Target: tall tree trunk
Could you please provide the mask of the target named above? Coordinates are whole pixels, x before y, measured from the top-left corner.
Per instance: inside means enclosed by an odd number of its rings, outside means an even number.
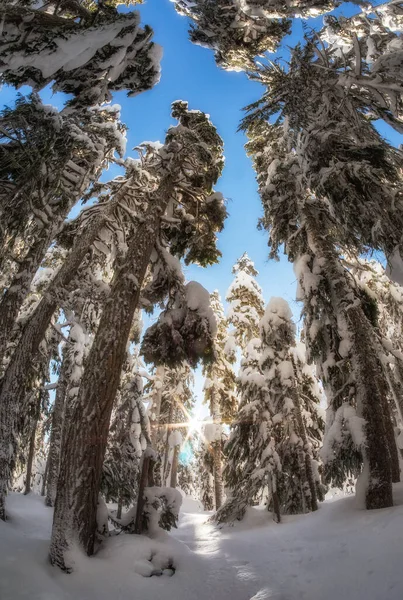
[[[33,461],[35,453],[36,429],[37,421],[35,421],[35,426],[32,432],[30,437],[28,457],[27,461],[27,465],[25,485],[24,495],[28,495],[31,490],[31,485],[32,471]]]
[[[59,473],[60,460],[65,408],[65,402],[68,384],[68,374],[70,370],[70,363],[66,345],[63,350],[62,363],[52,413],[52,421],[49,445],[48,466],[48,472],[46,492],[46,498],[45,502],[47,506],[53,507],[56,499],[57,482]]]
[[[32,429],[30,438],[29,443],[29,449],[27,462],[27,466],[25,486],[24,494],[26,495],[30,493],[31,489],[32,469],[35,452],[36,439],[37,427],[40,415],[41,409],[42,396],[40,390],[37,391],[38,396],[35,407],[35,412],[33,418]]]
[[[308,439],[304,422],[302,417],[300,401],[298,396],[298,392],[295,388],[293,391],[293,399],[294,407],[298,429],[298,433],[303,443],[303,448],[304,456],[303,460],[304,464],[304,475],[309,486],[310,494],[309,498],[305,497],[308,502],[308,511],[314,511],[318,510],[317,492],[312,467],[312,458],[310,450],[310,445]]]
[[[391,412],[386,390],[383,396],[383,404],[384,418],[387,442],[390,456],[390,461],[392,481],[394,483],[400,482],[400,472],[399,457],[395,435]]]
[[[7,344],[23,303],[26,297],[29,292],[32,281],[41,263],[58,228],[53,228],[48,232],[42,230],[40,235],[36,240],[26,256],[19,265],[18,270],[9,287],[4,294],[0,303],[0,364],[2,364],[6,352]]]
[[[45,497],[46,493],[47,479],[48,475],[49,461],[49,454],[46,461],[45,469],[42,481],[41,492],[41,496]]]
[[[384,379],[383,368],[378,356],[372,328],[360,305],[354,302],[350,283],[340,263],[332,242],[328,238],[328,231],[322,229],[315,212],[315,206],[312,210],[305,205],[303,216],[309,245],[313,253],[324,262],[331,291],[332,308],[335,314],[344,318],[350,334],[351,348],[351,367],[356,386],[357,414],[365,420],[366,447],[364,461],[369,466],[369,479],[366,489],[366,509],[386,508],[393,505],[391,472],[383,406],[384,406],[383,395],[387,387]]]
[[[223,502],[224,491],[222,471],[222,444],[221,439],[212,442],[213,466],[215,501],[215,510],[218,510],[221,506]],[[212,416],[213,424],[217,427],[221,427],[221,411],[218,398],[216,392],[213,392],[211,403]]]
[[[30,380],[39,351],[40,345],[51,322],[52,317],[59,305],[59,296],[76,275],[78,269],[92,244],[118,203],[123,198],[119,192],[114,199],[101,214],[97,215],[76,242],[72,250],[49,285],[42,299],[24,328],[17,346],[0,384],[0,518],[5,519],[5,498],[7,487],[10,477],[10,467],[13,457],[14,426]]]
[[[271,495],[273,514],[273,520],[277,523],[281,523],[280,503],[277,488],[277,477],[274,475],[272,475],[271,488]]]
[[[179,459],[180,447],[181,446],[177,445],[174,448],[173,453],[171,469],[170,483],[170,487],[172,488],[176,488],[177,486],[177,481],[178,467]]]
[[[63,569],[69,569],[65,556],[70,539],[78,539],[89,556],[94,553],[97,503],[112,406],[119,384],[121,371],[126,355],[126,348],[135,310],[138,306],[141,288],[160,227],[161,217],[165,211],[173,190],[173,176],[167,175],[152,198],[142,221],[130,242],[125,258],[116,270],[111,286],[110,295],[105,305],[94,341],[89,354],[76,405],[63,453],[59,477],[50,551],[50,561]]]
[[[171,402],[168,417],[168,421],[166,425],[166,434],[164,454],[164,460],[162,470],[162,478],[161,485],[166,486],[170,468],[169,461],[170,448],[169,443],[169,439],[170,435],[173,430],[174,408],[174,402],[172,399]]]
[[[161,365],[156,368],[156,382],[159,382],[160,386],[158,387],[153,399],[152,411],[150,417],[151,441],[152,447],[156,449],[159,436],[159,427],[161,404],[165,369],[163,365]]]

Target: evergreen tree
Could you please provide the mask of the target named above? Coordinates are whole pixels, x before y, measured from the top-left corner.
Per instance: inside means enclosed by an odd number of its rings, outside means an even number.
[[[362,12],[349,18],[329,16],[325,18],[325,27],[319,35],[330,46],[328,68],[338,75],[337,84],[342,87],[347,94],[365,106],[366,112],[383,120],[401,133],[403,132],[403,111],[402,96],[403,88],[401,52],[402,48],[401,34],[403,26],[398,14],[398,3],[388,2],[376,7],[369,5],[362,8]]]
[[[272,438],[272,416],[269,396],[266,391],[265,380],[260,366],[261,348],[261,342],[260,338],[253,338],[245,348],[241,361],[237,384],[239,397],[239,406],[237,415],[232,423],[230,435],[226,447],[226,464],[224,472],[227,492],[227,500],[215,514],[214,519],[219,522],[229,522],[242,519],[248,506],[252,505],[262,498],[262,492],[268,486],[276,502],[276,482],[281,469],[281,463]],[[278,520],[279,516],[278,501],[274,507]]]
[[[122,127],[118,120],[119,112],[113,107],[105,107],[98,110],[89,110],[64,116],[42,105],[38,97],[32,96],[27,100],[20,98],[15,110],[3,113],[3,140],[7,141],[3,146],[3,175],[7,182],[8,194],[4,194],[1,210],[5,251],[8,245],[12,251],[11,255],[18,265],[2,297],[0,305],[0,363],[3,358],[9,336],[24,300],[29,292],[31,282],[43,259],[50,244],[59,231],[65,218],[92,181],[96,180],[113,156],[115,149],[122,151]],[[22,145],[19,141],[20,137],[25,141]],[[23,246],[20,239],[25,239]]]
[[[340,231],[337,211],[330,211],[328,201],[313,196],[301,172],[298,154],[288,150],[287,138],[283,133],[283,125],[259,122],[249,130],[248,151],[253,155],[265,214],[263,224],[270,232],[271,256],[277,256],[279,245],[284,244],[289,258],[295,262],[299,287],[298,298],[304,302],[304,335],[310,361],[315,361],[328,398],[327,427],[328,433],[338,410],[349,443],[339,443],[338,448],[325,453],[324,458],[341,468],[357,473],[363,460],[369,475],[366,485],[366,508],[390,506],[392,502],[390,455],[386,433],[383,398],[386,384],[376,334],[364,311],[361,300],[349,275],[341,263],[334,236]],[[351,239],[342,228],[339,242]],[[348,408],[348,418],[343,417],[344,407]]]
[[[108,301],[103,311],[100,322],[87,362],[74,413],[71,420],[59,478],[51,545],[51,561],[65,569],[69,569],[65,556],[71,536],[77,536],[87,553],[93,554],[96,528],[96,509],[102,465],[111,411],[118,384],[131,322],[140,300],[140,292],[153,250],[160,235],[163,217],[169,205],[174,215],[188,216],[196,211],[199,215],[199,228],[193,227],[181,245],[177,229],[168,227],[165,235],[173,240],[174,252],[188,261],[198,260],[202,265],[217,260],[217,251],[214,246],[215,232],[221,228],[225,212],[221,198],[211,200],[212,187],[222,170],[222,143],[215,129],[203,113],[196,111],[188,111],[186,103],[178,102],[173,104],[173,116],[178,118],[179,125],[168,130],[165,147],[159,150],[161,182],[150,198],[147,193],[142,202],[146,204],[142,219],[128,244],[127,251],[117,265]],[[199,298],[188,298],[197,313],[206,308],[199,306]],[[93,452],[89,452],[87,440],[93,438],[96,431],[97,442]],[[78,464],[82,475],[77,479]],[[201,231],[204,235],[202,241],[199,236]]]
[[[312,451],[306,431],[295,369],[290,350],[295,343],[295,327],[291,319],[292,313],[287,303],[281,298],[272,298],[266,308],[265,314],[261,322],[262,354],[260,360],[270,400],[273,426],[272,433],[276,449],[282,463],[282,470],[277,479],[276,488],[281,511],[287,514],[318,510],[317,480],[315,482]]]
[[[93,4],[93,9],[78,22],[73,12],[55,16],[28,6],[17,6],[12,2],[7,2],[2,10],[4,43],[0,52],[2,81],[15,86],[31,85],[37,92],[53,81],[53,90],[75,95],[69,104],[76,107],[99,105],[109,100],[113,91],[126,90],[130,96],[151,88],[159,81],[161,49],[151,41],[153,31],[147,26],[140,28],[140,16],[138,12],[119,13],[110,3]]]
[[[248,256],[245,252],[236,263],[232,269],[235,279],[228,289],[226,299],[229,304],[229,308],[227,320],[229,324],[233,326],[234,330],[232,334],[238,347],[243,351],[251,339],[258,337],[259,333],[259,322],[263,315],[264,311],[264,304],[261,288],[254,279],[258,273]]]
[[[214,508],[214,472],[213,457],[210,446],[201,436],[198,447],[195,453],[197,467],[196,468],[198,487],[198,497],[202,503],[204,511],[212,511]]]
[[[201,0],[192,1],[186,0],[174,0],[177,12],[191,18],[190,38],[192,42],[214,50],[216,62],[221,67],[231,70],[244,70],[253,68],[253,61],[256,56],[261,56],[267,51],[272,52],[276,51],[283,37],[291,31],[291,17],[304,17],[315,16],[332,10],[337,3],[327,0],[297,0],[289,2],[275,2],[267,0],[258,3],[247,0],[241,3],[234,0],[227,1]]]

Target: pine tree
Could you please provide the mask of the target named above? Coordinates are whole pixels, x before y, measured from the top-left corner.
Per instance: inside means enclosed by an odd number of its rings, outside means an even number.
[[[23,302],[29,292],[30,285],[51,243],[59,231],[66,216],[85,191],[92,181],[96,180],[113,156],[116,149],[122,150],[122,127],[118,120],[119,112],[112,107],[74,113],[63,116],[43,105],[37,96],[31,96],[27,101],[21,97],[14,111],[3,112],[3,139],[8,141],[4,146],[4,176],[8,182],[8,191],[2,203],[4,245],[10,247],[12,258],[19,263],[2,297],[0,305],[0,363],[3,357],[9,336]],[[28,240],[21,252],[21,239]],[[24,144],[18,142],[22,136]]]
[[[341,86],[347,94],[365,106],[366,112],[370,115],[375,115],[396,129],[399,133],[403,133],[403,110],[402,97],[403,87],[401,49],[402,49],[401,33],[403,26],[398,14],[398,4],[388,2],[374,7],[370,5],[362,8],[362,12],[349,18],[330,16],[325,18],[325,27],[319,35],[330,46],[328,69],[338,73],[337,85]]]
[[[213,459],[210,446],[205,441],[202,436],[199,442],[199,445],[195,453],[196,463],[196,468],[198,487],[198,496],[202,504],[205,511],[212,511],[214,508],[214,478],[213,474],[214,470]]]
[[[57,16],[26,6],[17,6],[8,1],[2,10],[4,44],[0,52],[2,81],[15,86],[31,85],[37,92],[52,82],[53,90],[75,95],[69,104],[75,107],[99,105],[109,100],[113,91],[126,90],[130,96],[151,88],[159,81],[161,49],[151,41],[153,31],[147,26],[140,28],[140,16],[138,12],[119,13],[110,3],[107,7],[104,3],[93,4],[94,9],[78,22],[73,13]]]
[[[180,245],[177,231],[167,230],[168,243],[171,234],[176,253],[189,261],[196,260],[205,265],[217,259],[217,251],[214,247],[215,232],[221,228],[225,212],[220,199],[206,203],[206,198],[211,198],[212,188],[222,169],[222,143],[215,129],[203,113],[187,110],[186,103],[178,102],[173,105],[173,116],[178,118],[180,124],[167,132],[166,146],[159,151],[161,181],[151,197],[143,200],[146,205],[142,220],[128,244],[127,252],[117,265],[108,301],[103,311],[98,329],[88,358],[75,409],[71,421],[59,478],[51,545],[51,561],[65,569],[70,569],[65,560],[65,553],[72,535],[76,535],[89,555],[93,553],[96,527],[96,507],[103,459],[111,411],[118,384],[131,322],[139,303],[141,288],[153,249],[161,233],[161,224],[168,205],[172,206],[174,214],[190,214],[197,209],[202,229],[191,228],[190,236]],[[93,453],[89,452],[87,440],[93,438],[93,432],[98,434]],[[196,237],[204,230],[206,234],[202,241]],[[77,466],[83,475],[77,480]],[[181,207],[177,205],[179,192]],[[180,178],[180,193],[177,187]],[[94,407],[99,407],[95,414]]]
[[[101,247],[101,256],[105,257],[105,249],[112,254],[120,254],[119,250],[125,237],[127,220],[133,228],[133,211],[137,206],[135,191],[142,189],[144,193],[153,177],[132,163],[128,169],[130,174],[127,180],[112,182],[111,190],[113,194],[111,199],[108,191],[106,198],[101,195],[99,203],[83,211],[76,220],[68,226],[68,232],[64,232],[63,243],[67,240],[67,246],[70,250],[60,267],[43,291],[43,296],[24,325],[8,366],[0,385],[0,426],[3,432],[4,454],[9,452],[10,444],[7,436],[12,435],[12,424],[21,407],[25,389],[29,383],[35,359],[40,349],[40,345],[55,312],[64,302],[69,293],[81,290],[81,302],[85,301],[84,280],[91,280],[94,267],[94,252]],[[5,482],[10,478],[9,461],[5,460],[3,465],[0,459],[0,479]],[[106,291],[102,287],[98,290],[101,295]],[[88,263],[92,257],[92,264]]]
[[[287,2],[275,2],[267,0],[258,3],[247,0],[241,3],[234,0],[227,1],[201,0],[192,1],[186,0],[175,0],[176,10],[191,19],[190,38],[192,42],[214,50],[216,62],[221,67],[231,70],[246,70],[254,67],[254,57],[263,55],[267,51],[272,52],[276,51],[283,37],[289,33],[291,28],[291,18],[296,17],[306,18],[330,11],[334,8],[337,2],[317,0],[312,1],[298,0]]]
[[[250,340],[259,336],[259,322],[263,315],[264,309],[264,304],[261,288],[254,279],[258,273],[248,256],[245,252],[236,263],[232,270],[235,277],[227,292],[226,299],[229,304],[229,309],[227,318],[228,322],[234,329],[233,336],[238,347],[243,351]]]
[[[299,288],[298,297],[304,304],[304,333],[309,359],[317,364],[318,374],[323,381],[328,400],[327,439],[337,412],[349,440],[348,444],[339,444],[339,448],[325,453],[324,458],[341,468],[357,473],[363,460],[369,475],[366,485],[366,508],[373,508],[392,505],[390,458],[383,412],[383,399],[387,386],[382,368],[382,357],[375,332],[364,311],[361,300],[349,275],[341,263],[334,236],[337,232],[339,244],[353,238],[338,224],[339,214],[329,210],[329,202],[313,196],[301,172],[298,153],[289,152],[282,124],[271,125],[258,121],[249,131],[248,151],[255,157],[255,166],[265,213],[263,224],[270,232],[271,256],[276,257],[280,245],[284,243],[290,260],[295,261]],[[343,418],[344,408],[349,409]]]
[[[215,360],[204,368],[203,373],[206,377],[204,387],[204,401],[208,404],[212,420],[212,425],[209,437],[212,448],[214,471],[215,509],[219,509],[223,501],[224,492],[222,474],[222,423],[231,423],[235,413],[237,404],[235,392],[235,375],[232,367],[233,357],[227,355],[226,351],[228,344],[227,322],[218,292],[214,292],[211,296],[211,303],[217,322],[217,334],[215,340]]]
[[[400,205],[402,200],[400,174],[401,152],[392,147],[383,139],[363,112],[363,107],[336,85],[335,75],[322,68],[328,58],[321,53],[313,42],[308,41],[304,47],[297,46],[294,50],[287,70],[276,64],[261,66],[253,77],[268,87],[259,101],[247,107],[249,113],[242,123],[245,128],[259,120],[263,122],[276,115],[286,153],[293,152],[306,186],[326,205],[338,227],[337,240],[339,244],[359,254],[370,248],[382,250],[387,256],[401,243],[400,230],[403,212]],[[293,89],[298,89],[298,95],[292,93]]]
[[[262,354],[260,360],[270,399],[273,426],[272,433],[276,449],[282,463],[282,470],[277,479],[276,488],[281,511],[287,514],[318,510],[317,482],[313,474],[312,453],[304,422],[297,379],[290,349],[295,343],[295,326],[292,321],[292,313],[287,303],[281,298],[272,298],[266,308],[265,314],[260,324],[262,341]]]
[[[261,341],[258,337],[249,342],[243,353],[237,382],[238,394],[240,398],[238,412],[232,424],[229,439],[226,446],[226,464],[224,472],[228,499],[213,517],[218,522],[229,522],[242,519],[248,506],[252,505],[262,498],[263,491],[268,485],[275,501],[277,499],[276,492],[276,481],[281,469],[281,463],[274,445],[274,441],[271,434],[272,428],[272,419],[269,395],[266,390],[265,380],[260,366],[261,348]],[[273,507],[279,520],[279,507],[278,503]]]

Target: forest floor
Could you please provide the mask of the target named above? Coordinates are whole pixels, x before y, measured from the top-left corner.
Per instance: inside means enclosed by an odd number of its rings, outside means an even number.
[[[277,526],[264,509],[250,509],[244,521],[232,527],[217,528],[206,522],[208,514],[201,512],[196,502],[185,499],[178,529],[169,534],[162,532],[152,539],[123,534],[110,538],[96,556],[89,558],[78,552],[74,553],[75,572],[67,576],[51,566],[47,560],[52,514],[52,510],[45,507],[41,497],[34,495],[11,494],[8,502],[10,518],[7,523],[0,522],[0,600],[7,600],[335,600],[403,600],[402,540],[403,536],[403,483],[395,487],[395,507],[371,512],[356,509],[353,496],[325,502],[317,513],[284,518],[284,522]],[[162,576],[144,577],[153,569],[168,567],[173,562],[176,572],[165,570]]]

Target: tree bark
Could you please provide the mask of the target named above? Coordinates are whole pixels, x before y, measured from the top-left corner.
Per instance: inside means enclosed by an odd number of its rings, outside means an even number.
[[[166,425],[166,434],[164,456],[164,461],[162,469],[162,478],[161,485],[166,486],[170,468],[169,463],[169,456],[170,452],[169,439],[170,435],[173,430],[174,408],[174,402],[172,398],[171,401],[168,417],[168,421]]]
[[[378,356],[372,328],[363,311],[361,305],[354,302],[351,285],[340,263],[332,243],[328,238],[328,232],[322,229],[315,214],[315,206],[312,211],[305,206],[303,214],[309,246],[316,256],[324,261],[330,287],[332,307],[335,314],[344,316],[349,329],[351,344],[351,366],[356,386],[357,414],[365,420],[366,446],[363,459],[369,466],[369,479],[366,491],[366,509],[386,508],[393,505],[391,469],[383,408],[384,404],[383,395],[387,387],[384,377],[383,368]]]
[[[165,369],[163,365],[161,365],[156,368],[156,381],[160,382],[161,386],[158,388],[156,393],[153,399],[152,412],[150,416],[151,442],[153,448],[156,449],[159,436],[159,427],[161,404]]]
[[[0,518],[5,519],[5,497],[10,475],[10,466],[13,455],[13,437],[14,425],[24,398],[34,367],[41,343],[51,322],[52,317],[59,305],[59,296],[63,290],[74,278],[80,265],[94,241],[121,198],[120,194],[111,202],[101,214],[96,216],[92,222],[79,238],[63,264],[49,285],[42,299],[24,328],[17,346],[0,384]]]
[[[171,468],[170,485],[171,488],[176,488],[177,486],[177,482],[178,464],[179,460],[180,446],[176,445],[174,448]]]
[[[280,523],[281,521],[280,505],[277,488],[277,484],[276,477],[272,475],[272,488],[271,493],[273,509],[273,519],[276,523]]]
[[[35,453],[35,449],[36,429],[37,421],[35,421],[35,426],[31,434],[29,445],[29,450],[27,462],[27,467],[25,485],[24,495],[28,495],[31,490],[31,485],[32,471],[33,461]]]
[[[4,359],[8,342],[24,300],[29,292],[32,281],[59,227],[59,223],[57,228],[52,228],[50,232],[45,230],[36,240],[26,256],[19,265],[17,272],[3,296],[0,305],[0,364],[2,364]]]
[[[215,510],[217,511],[221,506],[223,502],[224,491],[222,471],[222,461],[221,457],[222,451],[221,445],[222,445],[221,439],[215,441],[211,443],[212,448],[213,462],[214,486],[215,498]],[[221,411],[219,401],[216,394],[213,390],[211,401],[211,408],[213,424],[218,427],[221,427]]]
[[[68,358],[68,353],[66,347],[63,350],[62,363],[58,382],[52,414],[52,424],[49,444],[48,467],[48,473],[46,490],[46,497],[45,504],[50,507],[53,507],[56,499],[57,482],[59,473],[62,437],[64,423],[65,405],[65,401],[68,384],[68,375],[70,368],[70,362]]]
[[[318,510],[317,492],[312,469],[312,459],[310,451],[310,445],[307,436],[304,422],[302,416],[300,402],[297,390],[294,388],[293,395],[293,400],[299,436],[303,442],[304,460],[304,475],[309,486],[310,494],[308,510],[312,512]],[[306,495],[305,498],[307,500]]]
[[[110,295],[104,307],[97,332],[89,354],[64,449],[59,477],[50,551],[50,561],[65,570],[70,570],[64,557],[71,539],[77,539],[89,556],[93,554],[95,542],[97,501],[107,440],[111,411],[120,380],[120,375],[126,354],[126,347],[134,314],[139,302],[141,287],[159,231],[161,217],[165,211],[173,190],[173,177],[167,174],[150,202],[141,224],[130,242],[125,258],[116,270],[111,286]]]

